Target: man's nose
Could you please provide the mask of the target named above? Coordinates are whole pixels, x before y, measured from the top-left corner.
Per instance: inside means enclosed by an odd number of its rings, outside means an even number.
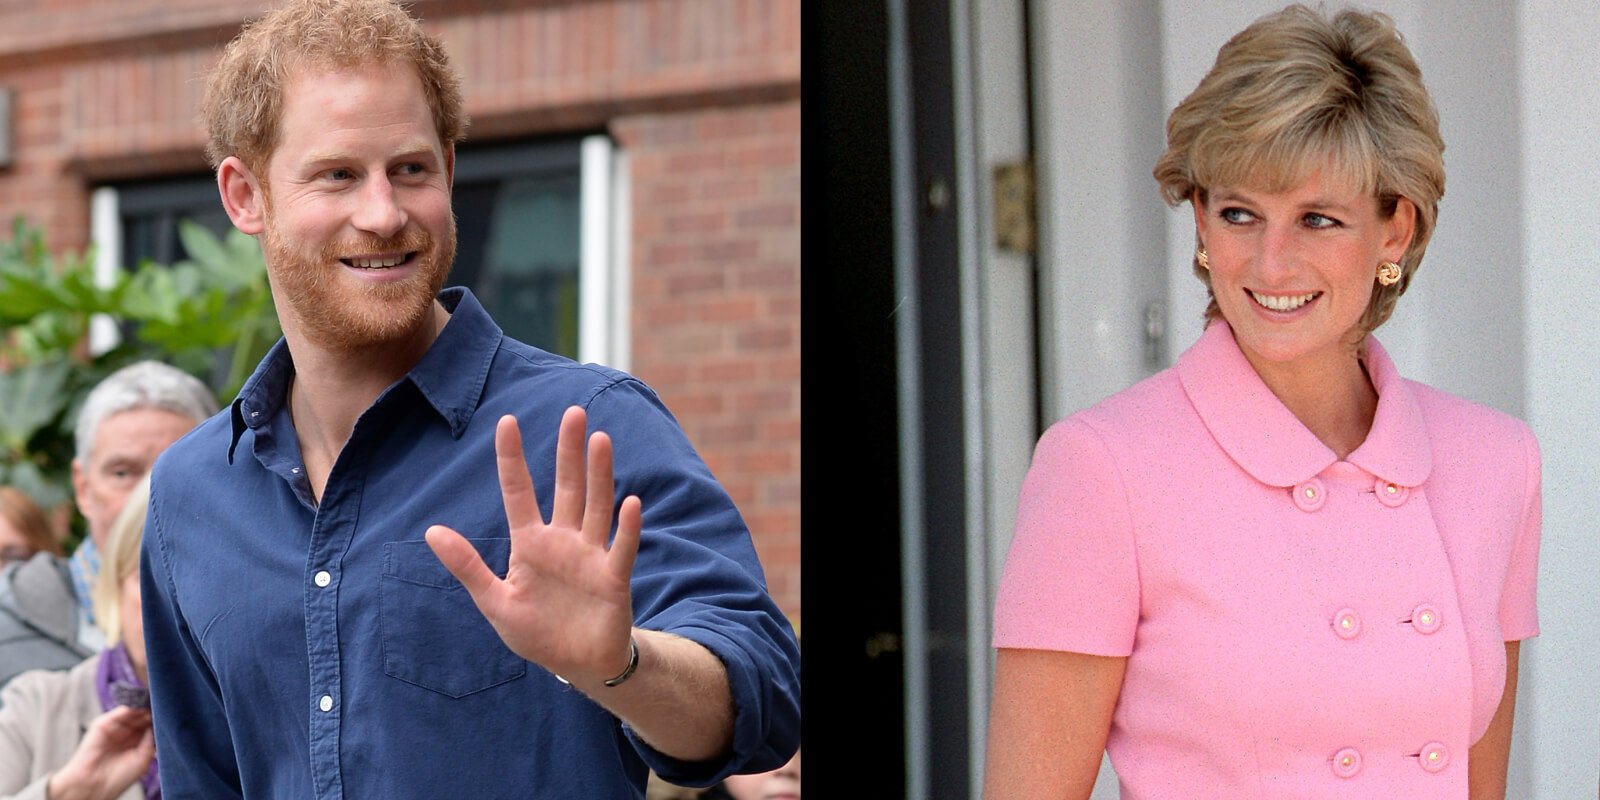
[[[384,175],[369,181],[360,198],[360,207],[352,219],[352,224],[357,228],[383,238],[389,238],[399,233],[406,225],[408,218],[400,203],[394,186]]]

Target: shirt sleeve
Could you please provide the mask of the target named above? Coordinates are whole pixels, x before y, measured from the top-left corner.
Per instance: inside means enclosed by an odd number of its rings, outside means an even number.
[[[1013,538],[1006,558],[996,600],[993,643],[995,647],[1068,651],[1103,656],[1126,656],[1131,654],[1139,611],[1140,595],[1131,510],[1116,462],[1099,434],[1083,421],[1072,417],[1049,428],[1039,442],[1021,491]]]
[[[165,797],[242,798],[238,768],[221,699],[220,688],[178,604],[170,568],[169,543],[162,528],[160,495],[154,482],[141,547],[140,569],[142,614],[161,787]]]
[[[1504,641],[1518,641],[1536,636],[1539,632],[1536,598],[1539,547],[1542,530],[1542,497],[1541,458],[1537,441],[1531,431],[1524,428],[1523,438],[1525,451],[1525,487],[1523,516],[1513,544],[1510,563],[1499,602],[1499,623]]]
[[[643,511],[641,542],[631,582],[636,626],[686,637],[706,647],[725,664],[735,711],[732,751],[724,760],[698,763],[683,762],[661,754],[624,727],[625,734],[646,764],[666,781],[687,786],[709,786],[731,773],[766,771],[784,765],[799,746],[800,682],[798,645],[790,623],[771,598],[748,529],[736,507],[655,393],[635,379],[624,379],[608,385],[587,404],[590,430],[605,430],[613,440],[617,498],[638,495]]]

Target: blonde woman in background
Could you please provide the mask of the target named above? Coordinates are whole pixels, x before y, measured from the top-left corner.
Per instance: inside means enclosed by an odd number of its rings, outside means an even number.
[[[133,490],[125,507],[114,521],[93,593],[96,619],[106,635],[107,647],[68,671],[35,670],[18,675],[0,694],[0,797],[39,800],[152,800],[160,797],[148,700],[138,569],[138,555],[148,503],[148,476]]]

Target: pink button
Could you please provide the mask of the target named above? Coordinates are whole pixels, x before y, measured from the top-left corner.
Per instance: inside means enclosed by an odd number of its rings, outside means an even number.
[[[1437,631],[1442,623],[1442,618],[1438,610],[1430,604],[1425,603],[1417,606],[1412,613],[1410,621],[1416,630],[1423,634],[1431,634]]]
[[[1445,769],[1449,761],[1449,755],[1447,747],[1443,744],[1438,742],[1431,742],[1423,746],[1418,756],[1419,762],[1423,769],[1431,773],[1437,773]]]
[[[1336,752],[1332,757],[1331,766],[1335,775],[1342,778],[1353,778],[1361,769],[1361,755],[1356,749],[1347,747]]]
[[[1361,627],[1360,617],[1354,609],[1344,608],[1336,612],[1332,620],[1332,626],[1335,633],[1340,637],[1347,640],[1355,639],[1359,634]]]
[[[1380,503],[1388,507],[1393,508],[1403,505],[1409,497],[1409,488],[1379,478],[1375,483],[1374,491]]]
[[[1312,512],[1316,511],[1322,507],[1326,499],[1326,491],[1321,481],[1313,478],[1290,489],[1296,505],[1303,511]]]

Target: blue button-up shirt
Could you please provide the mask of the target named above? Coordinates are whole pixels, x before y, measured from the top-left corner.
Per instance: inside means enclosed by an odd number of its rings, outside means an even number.
[[[747,529],[735,507],[654,393],[635,378],[609,368],[578,364],[504,337],[469,291],[451,288],[439,296],[452,317],[422,361],[364,411],[328,477],[320,504],[313,499],[285,398],[294,365],[283,341],[267,356],[230,407],[163,453],[155,468],[141,564],[145,633],[164,796],[171,798],[642,798],[647,766],[676,783],[706,785],[731,772],[778,767],[799,743],[799,658],[792,628],[768,596]],[[584,406],[591,430],[606,430],[614,442],[617,495],[636,494],[643,500],[643,535],[631,583],[636,626],[679,634],[705,646],[725,663],[736,708],[732,754],[714,763],[684,763],[655,751],[609,713],[546,670],[511,653],[422,539],[430,524],[447,524],[472,539],[497,574],[505,575],[510,542],[495,472],[493,432],[500,415],[516,415],[544,515],[550,517],[557,427],[566,406]]]

